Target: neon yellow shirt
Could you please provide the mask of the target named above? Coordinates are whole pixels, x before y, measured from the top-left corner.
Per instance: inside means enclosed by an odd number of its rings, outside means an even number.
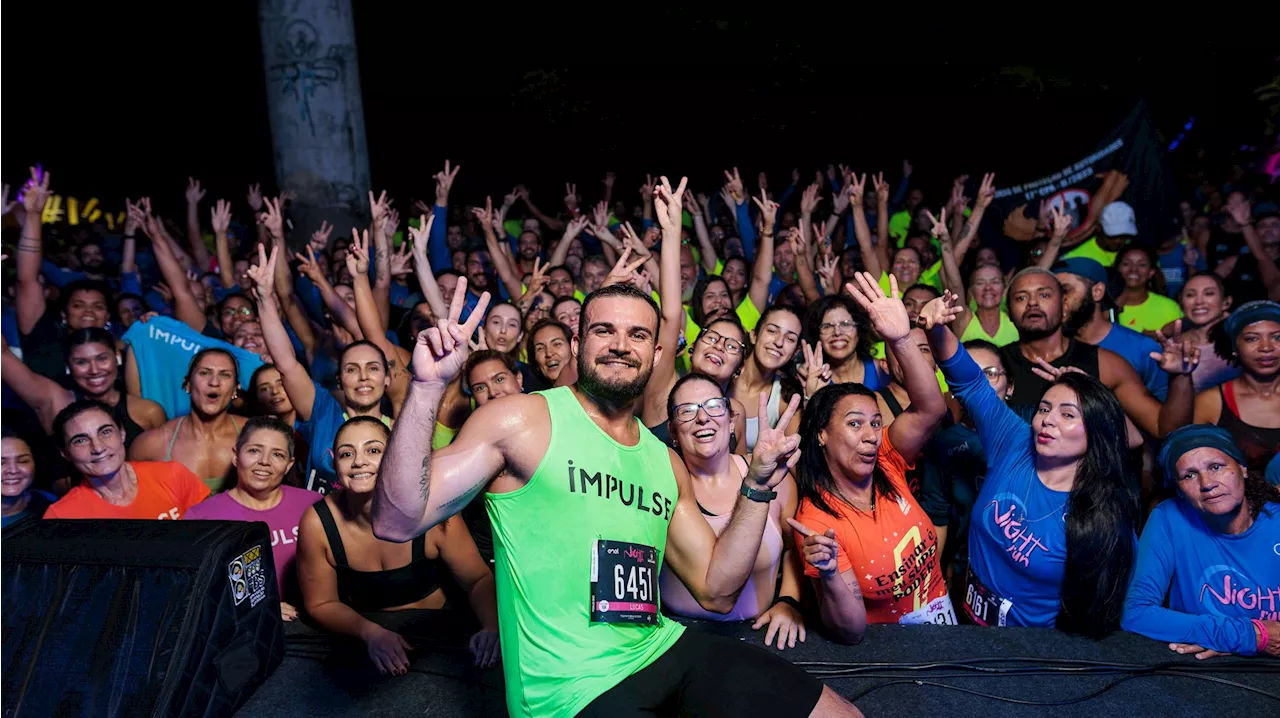
[[[1001,310],[999,326],[994,336],[986,333],[976,315],[973,316],[960,340],[962,343],[973,340],[984,340],[1001,347],[1017,342],[1020,336],[1018,331],[1005,311]]]
[[[1184,315],[1178,303],[1167,297],[1149,291],[1146,300],[1140,304],[1124,306],[1119,315],[1119,323],[1124,326],[1135,331],[1143,332],[1160,330],[1167,324],[1183,317]]]
[[[1109,267],[1113,266],[1116,260],[1118,253],[1108,251],[1100,247],[1097,242],[1095,237],[1091,237],[1090,239],[1074,248],[1061,257],[1065,258],[1080,257],[1095,259],[1104,267]]]

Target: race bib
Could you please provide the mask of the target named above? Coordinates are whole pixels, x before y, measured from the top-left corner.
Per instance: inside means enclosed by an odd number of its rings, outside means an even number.
[[[591,581],[591,605],[590,618],[591,622],[654,625],[659,623],[657,574],[659,569],[656,549],[642,544],[595,539],[592,548]]]
[[[918,625],[922,624],[945,625],[954,625],[958,624],[949,595],[944,596],[930,600],[926,605],[903,616],[898,622],[903,625]]]
[[[978,580],[970,567],[966,572],[965,609],[970,618],[978,625],[989,627],[995,626],[1002,627],[1007,625],[1007,615],[1012,606],[1012,602],[1008,599],[1001,597]]]

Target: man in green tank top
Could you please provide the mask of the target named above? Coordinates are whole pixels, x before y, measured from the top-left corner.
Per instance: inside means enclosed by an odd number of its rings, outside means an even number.
[[[449,382],[464,366],[469,338],[483,318],[487,294],[465,324],[459,325],[461,291],[456,293],[448,319],[419,336],[413,355],[413,382],[384,458],[373,509],[374,533],[385,540],[407,541],[457,512],[483,489],[494,536],[500,626],[508,708],[512,716],[648,715],[660,710],[704,715],[859,716],[857,710],[804,671],[761,648],[684,629],[661,615],[656,576],[665,561],[708,611],[730,611],[748,577],[759,548],[774,488],[798,459],[798,437],[763,426],[730,524],[718,538],[700,514],[683,461],[639,424],[633,409],[663,348],[657,345],[659,313],[651,298],[628,285],[612,285],[587,296],[573,347],[579,376],[576,384],[532,395],[510,395],[480,406],[447,449],[430,450],[435,414]],[[678,242],[684,181],[674,193],[664,178],[654,194],[666,241]],[[777,423],[784,428],[798,407],[795,402]]]

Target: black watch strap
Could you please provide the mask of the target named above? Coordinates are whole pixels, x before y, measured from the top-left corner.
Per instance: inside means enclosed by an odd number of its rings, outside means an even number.
[[[770,490],[763,491],[750,488],[747,484],[743,483],[740,491],[741,495],[752,501],[762,503],[768,503],[777,497],[777,492]]]

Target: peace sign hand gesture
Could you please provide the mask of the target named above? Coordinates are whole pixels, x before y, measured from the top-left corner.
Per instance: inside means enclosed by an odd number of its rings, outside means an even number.
[[[461,276],[449,307],[448,317],[437,322],[437,326],[423,330],[418,336],[412,355],[413,380],[418,383],[430,385],[441,391],[459,374],[469,353],[468,339],[475,331],[484,318],[491,297],[488,292],[483,292],[465,324],[458,324],[467,295],[466,278]]]
[[[779,484],[788,472],[798,463],[800,456],[799,444],[800,439],[798,434],[786,435],[785,431],[800,407],[800,396],[793,396],[776,424],[772,427],[767,427],[767,398],[763,392],[759,396],[759,411],[758,415],[764,424],[760,430],[745,481],[751,489],[771,489]]]
[[[633,263],[627,263],[632,253],[632,246],[627,246],[603,282],[602,287],[617,284],[631,283],[635,278],[635,272],[646,262],[646,258],[642,257]]]
[[[279,199],[265,198],[264,203],[265,211],[258,218],[258,222],[266,227],[269,233],[273,239],[283,239],[283,218],[281,212],[281,207]]]
[[[889,277],[891,288],[890,293],[887,297],[876,280],[867,272],[855,273],[855,282],[846,283],[846,289],[854,299],[868,314],[875,331],[888,343],[902,339],[909,335],[912,327],[908,313],[901,300],[896,279],[891,273]]]
[[[838,572],[838,564],[839,546],[833,529],[828,529],[822,534],[817,533],[792,518],[786,519],[791,528],[803,537],[802,548],[805,561],[816,568],[823,576],[829,576]]]
[[[401,246],[390,253],[389,269],[391,277],[396,277],[407,276],[413,271],[412,267],[413,257],[410,246],[412,243],[409,239],[401,242]]]
[[[345,259],[348,271],[353,278],[367,274],[369,269],[369,231],[365,230],[362,232],[352,228],[353,240],[349,248]]]
[[[815,347],[811,347],[808,342],[802,342],[805,362],[798,367],[798,372],[804,380],[804,395],[806,400],[810,399],[818,391],[825,386],[830,384],[832,379],[832,371],[830,365],[823,361],[822,345],[818,343]]]
[[[316,231],[313,232],[308,245],[316,251],[322,251],[327,248],[329,239],[334,227],[324,220]]]
[[[1161,369],[1172,375],[1190,374],[1196,367],[1200,359],[1200,348],[1182,339],[1182,319],[1175,321],[1172,335],[1166,338],[1160,329],[1156,333],[1156,339],[1161,343],[1163,352],[1150,352],[1150,358],[1159,362]]]
[[[673,190],[667,177],[661,176],[654,190],[655,208],[658,221],[664,233],[678,238],[682,224],[682,200],[687,184],[687,177],[682,177],[678,187]]]
[[[259,307],[274,303],[274,279],[279,250],[279,245],[273,247],[268,257],[263,244],[257,244],[258,264],[249,267],[246,273],[254,285],[259,302]]]
[[[925,211],[927,217],[932,224],[931,231],[931,235],[943,242],[950,240],[949,231],[946,222],[947,211],[944,207],[936,218],[931,211],[927,209]]]
[[[761,196],[759,199],[752,197],[754,203],[759,207],[763,224],[763,233],[771,233],[775,224],[777,212],[779,207],[778,203],[770,200],[764,190],[761,190]]]
[[[318,283],[324,278],[321,270],[316,260],[313,247],[309,245],[306,248],[306,256],[300,253],[295,253],[295,258],[299,259],[298,272],[302,275],[307,277],[314,283]]]

